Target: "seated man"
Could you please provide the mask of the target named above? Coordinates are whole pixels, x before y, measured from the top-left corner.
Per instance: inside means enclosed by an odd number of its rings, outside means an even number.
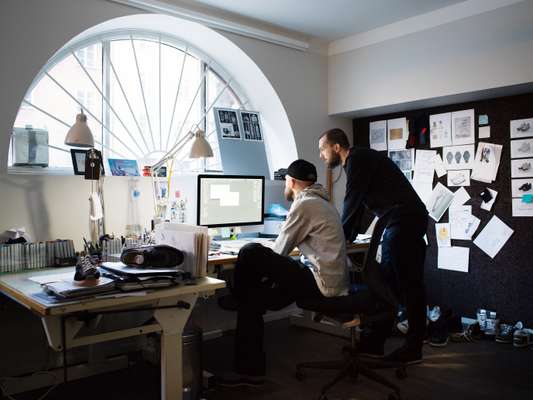
[[[286,220],[272,249],[253,243],[246,245],[240,250],[235,267],[235,282],[231,297],[221,298],[220,306],[227,309],[233,298],[238,313],[235,341],[235,372],[219,378],[218,384],[225,386],[256,385],[262,384],[265,373],[265,354],[263,348],[263,315],[266,310],[279,310],[301,299],[336,296],[348,294],[348,278],[345,241],[339,214],[335,208],[328,200],[328,194],[321,185],[316,183],[317,173],[314,165],[304,160],[296,160],[289,166],[285,180],[285,195],[288,201],[293,201]],[[297,246],[303,255],[301,263],[287,255]]]

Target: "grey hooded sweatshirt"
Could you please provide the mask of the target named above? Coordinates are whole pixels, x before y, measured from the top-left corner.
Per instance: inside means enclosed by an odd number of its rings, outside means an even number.
[[[280,233],[272,249],[277,253],[286,256],[297,246],[303,255],[303,261],[313,272],[318,287],[324,296],[329,297],[348,294],[348,274],[346,262],[346,248],[344,234],[340,217],[335,207],[328,201],[329,196],[321,184],[313,184],[304,189],[294,200]]]

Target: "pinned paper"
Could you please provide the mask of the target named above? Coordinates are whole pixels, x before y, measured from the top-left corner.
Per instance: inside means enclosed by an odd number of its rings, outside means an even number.
[[[437,174],[438,178],[440,178],[447,174],[447,171],[445,167],[442,159],[440,155],[437,153],[434,157],[434,163],[435,173]]]
[[[484,114],[482,114],[478,116],[478,124],[481,125],[486,125],[490,122],[489,121],[488,115]]]
[[[482,250],[492,258],[494,258],[508,240],[514,231],[496,216],[493,216],[492,218],[479,234],[474,241],[474,244],[478,246]]]
[[[436,223],[435,226],[437,243],[438,247],[451,247],[450,224],[448,223]]]
[[[461,247],[453,246],[451,247],[442,247],[438,249],[438,268],[462,272],[468,272],[469,266],[469,247]]]
[[[490,211],[496,199],[498,192],[492,189],[488,188],[485,190],[488,190],[492,197],[488,202],[483,201],[481,204],[481,208],[485,210]]]
[[[461,206],[471,198],[467,191],[466,191],[464,187],[460,187],[454,194],[454,197],[450,207],[454,207]]]
[[[483,127],[479,127],[479,132],[478,136],[480,139],[485,138],[490,138],[490,126],[481,126]]]
[[[533,203],[533,194],[524,194],[522,197],[522,202],[528,204]]]
[[[471,214],[472,206],[460,206],[460,207],[449,208],[449,217],[451,233],[451,238],[461,240],[470,240],[477,229],[480,223],[480,219]]]

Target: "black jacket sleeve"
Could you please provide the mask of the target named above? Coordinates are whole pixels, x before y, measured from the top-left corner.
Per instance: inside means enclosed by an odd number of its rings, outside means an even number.
[[[352,152],[346,161],[345,169],[347,182],[343,206],[342,221],[345,237],[350,242],[354,240],[360,232],[362,216],[364,211],[364,206],[363,201],[368,191],[372,177],[372,169],[370,163],[365,162],[363,157],[353,157]]]

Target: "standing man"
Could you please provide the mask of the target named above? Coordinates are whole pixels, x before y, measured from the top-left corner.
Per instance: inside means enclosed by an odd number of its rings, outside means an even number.
[[[405,344],[386,357],[387,359],[411,364],[421,362],[423,341],[426,325],[426,302],[424,282],[424,266],[426,246],[423,238],[427,229],[427,212],[426,207],[398,167],[385,155],[369,148],[355,147],[350,148],[348,138],[342,130],[336,128],[325,132],[320,136],[319,145],[320,157],[330,169],[342,164],[347,178],[342,217],[342,222],[346,240],[352,242],[361,231],[361,218],[365,208],[378,217],[393,207],[398,207],[383,235],[382,248],[382,264],[388,266],[390,273],[385,278],[396,292],[399,299],[406,307],[409,328]],[[368,338],[368,342],[361,344],[371,353],[378,356],[383,355],[383,343],[392,326],[388,325],[388,332],[382,332],[386,328],[381,327],[381,332]]]
[[[235,361],[234,372],[218,377],[218,384],[223,386],[262,385],[266,370],[265,357],[263,346],[263,314],[268,310],[279,310],[297,301],[348,294],[348,274],[346,266],[346,247],[340,217],[336,209],[329,201],[328,193],[321,185],[316,183],[317,173],[314,165],[304,160],[296,160],[288,167],[284,193],[287,200],[293,202],[286,219],[272,249],[257,243],[246,244],[240,251],[235,267],[235,277],[232,295],[219,298],[219,305],[224,309],[237,311],[237,323],[235,339]],[[300,262],[288,256],[296,246],[304,256]]]

